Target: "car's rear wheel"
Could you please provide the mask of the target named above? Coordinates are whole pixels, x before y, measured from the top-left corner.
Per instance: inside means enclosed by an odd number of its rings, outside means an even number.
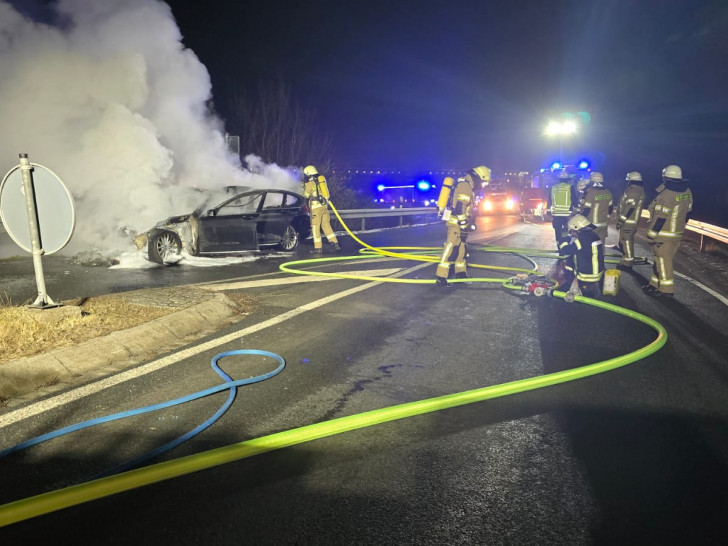
[[[285,251],[292,251],[298,246],[299,242],[299,234],[293,226],[289,224],[286,229],[278,245],[278,249]]]
[[[173,232],[164,230],[159,230],[150,234],[148,244],[148,256],[150,261],[161,264],[176,263],[181,252],[182,246],[181,240],[177,234]]]

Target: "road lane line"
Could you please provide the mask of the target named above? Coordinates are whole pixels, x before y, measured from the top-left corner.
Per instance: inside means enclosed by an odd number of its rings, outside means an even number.
[[[140,377],[217,347],[275,325],[327,304],[381,284],[381,282],[370,282],[363,285],[337,293],[304,305],[270,319],[227,335],[178,352],[156,360],[136,368],[72,390],[0,416],[0,427],[6,426],[75,401],[130,380]],[[430,262],[409,268],[391,276],[400,277],[432,265]]]
[[[673,271],[674,275],[678,276],[686,280],[700,288],[713,296],[723,303],[724,305],[728,306],[728,298],[724,297],[719,293],[696,280],[686,275],[680,273],[676,271]]]
[[[211,285],[202,284],[196,285],[209,290],[216,291],[242,289],[245,288],[255,288],[281,285],[296,284],[306,282],[312,282],[338,280],[344,280],[331,277],[321,276],[305,276],[298,275],[291,277],[287,277],[275,279],[265,279],[253,281],[246,281],[210,284]],[[351,275],[355,275],[371,277],[378,276],[389,276],[402,271],[403,268],[390,268],[388,269],[358,270],[341,271],[331,274]]]

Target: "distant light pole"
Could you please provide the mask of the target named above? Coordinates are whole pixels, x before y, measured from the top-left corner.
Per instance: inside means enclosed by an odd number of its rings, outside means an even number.
[[[565,135],[568,136],[574,134],[577,130],[577,124],[571,120],[567,120],[563,121],[553,121],[549,122],[545,130],[545,135],[552,136],[558,135],[560,143],[560,162],[563,168],[563,140]]]

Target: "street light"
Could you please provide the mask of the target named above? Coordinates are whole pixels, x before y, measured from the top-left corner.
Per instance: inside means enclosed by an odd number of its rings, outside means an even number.
[[[560,146],[560,161],[563,166],[563,139],[565,135],[568,136],[574,134],[577,130],[577,124],[571,120],[566,120],[562,121],[553,121],[549,122],[544,132],[549,136],[559,136]]]

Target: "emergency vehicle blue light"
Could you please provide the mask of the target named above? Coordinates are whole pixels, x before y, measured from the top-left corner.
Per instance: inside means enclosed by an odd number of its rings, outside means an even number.
[[[383,184],[379,184],[378,186],[377,184],[377,190],[381,192],[382,191],[387,187]]]
[[[588,169],[590,165],[590,163],[586,160],[581,160],[579,164],[578,163],[578,168],[583,170],[584,169]]]
[[[553,170],[557,170],[562,168],[562,164],[559,162],[557,161],[552,163],[551,168]]]
[[[426,192],[430,190],[432,186],[431,187],[431,183],[427,180],[421,179],[423,180],[419,180],[416,184],[417,189],[422,192]]]

